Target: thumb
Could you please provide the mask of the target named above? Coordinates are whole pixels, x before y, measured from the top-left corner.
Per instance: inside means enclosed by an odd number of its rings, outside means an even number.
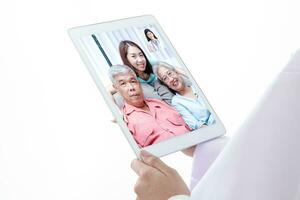
[[[146,151],[142,150],[140,154],[141,158],[142,159],[144,163],[157,169],[166,175],[169,173],[170,169],[166,164],[157,157],[153,155]]]

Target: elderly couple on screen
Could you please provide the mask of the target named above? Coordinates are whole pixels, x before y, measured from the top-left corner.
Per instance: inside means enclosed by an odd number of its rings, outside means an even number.
[[[143,147],[165,140],[174,136],[180,135],[199,128],[213,124],[215,120],[211,113],[206,107],[204,102],[195,92],[186,76],[179,70],[164,62],[158,62],[153,68],[142,49],[136,43],[126,40],[120,42],[119,50],[123,65],[114,65],[109,70],[109,75],[114,88],[118,92],[114,96],[116,104],[120,107],[124,116],[124,120],[139,146]]]

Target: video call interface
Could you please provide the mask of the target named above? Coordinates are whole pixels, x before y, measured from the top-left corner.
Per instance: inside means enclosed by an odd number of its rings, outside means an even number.
[[[89,60],[92,64],[97,76],[105,87],[107,92],[123,117],[129,131],[140,148],[161,142],[180,135],[187,134],[192,131],[211,125],[215,123],[215,118],[209,109],[202,95],[192,83],[185,67],[180,64],[172,47],[168,45],[167,40],[154,24],[149,24],[144,26],[135,26],[104,32],[95,33],[81,37],[80,41],[85,50]]]

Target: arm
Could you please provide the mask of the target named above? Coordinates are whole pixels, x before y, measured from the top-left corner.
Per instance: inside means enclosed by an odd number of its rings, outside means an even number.
[[[161,84],[159,80],[157,80],[154,84],[154,88],[163,101],[170,105],[171,105],[171,102],[174,95],[169,89],[169,88],[162,84]]]
[[[175,101],[172,101],[172,105],[180,114],[188,126],[193,130],[198,129],[200,126],[199,122],[186,107],[179,102]]]
[[[190,199],[188,195],[190,191],[186,190],[186,186],[176,171],[165,164],[158,158],[155,157],[146,152],[142,151],[141,155],[142,161],[136,160],[132,161],[132,169],[138,174],[139,178],[136,183],[135,188],[138,198],[145,200],[149,199],[162,199],[166,200],[168,198],[168,200],[186,200]],[[225,137],[221,137],[197,145],[189,148],[186,152],[194,153],[194,163],[196,162],[199,169],[198,173],[192,175],[192,179],[197,179],[197,183],[200,180],[202,173],[206,172],[207,170],[219,154],[223,148],[228,139]],[[167,171],[166,176],[161,176],[161,172],[165,170]],[[161,194],[165,192],[163,191],[167,191],[168,196],[158,196]]]
[[[276,80],[266,92],[263,98],[237,133],[232,138],[222,153],[214,163],[214,164],[199,183],[195,187],[191,196],[197,199],[240,200],[243,199],[267,200],[300,199],[300,159],[299,155],[300,149],[299,143],[300,137],[300,128],[299,124],[300,114],[300,52],[299,50],[284,70],[279,75]]]

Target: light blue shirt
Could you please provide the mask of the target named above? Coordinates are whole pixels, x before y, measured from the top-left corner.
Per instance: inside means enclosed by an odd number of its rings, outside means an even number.
[[[176,94],[172,99],[172,105],[181,115],[188,126],[193,130],[200,128],[203,125],[209,125],[213,124],[215,120],[211,113],[206,107],[204,102],[200,98],[194,99],[189,98],[178,94]]]

